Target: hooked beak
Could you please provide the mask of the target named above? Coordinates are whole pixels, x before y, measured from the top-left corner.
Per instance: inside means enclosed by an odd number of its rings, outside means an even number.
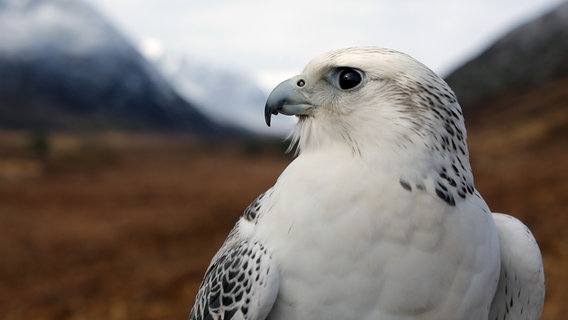
[[[307,89],[307,84],[305,80],[298,76],[284,81],[277,86],[270,94],[265,105],[265,120],[267,125],[270,126],[272,115],[282,114],[287,115],[306,115],[310,114],[312,109],[315,107],[310,100],[310,90]]]

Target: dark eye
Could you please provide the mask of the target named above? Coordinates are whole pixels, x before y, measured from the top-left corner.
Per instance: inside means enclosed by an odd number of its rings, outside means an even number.
[[[361,83],[362,79],[360,72],[354,69],[348,68],[343,68],[339,73],[339,80],[338,78],[339,87],[344,90],[350,89],[355,87]]]

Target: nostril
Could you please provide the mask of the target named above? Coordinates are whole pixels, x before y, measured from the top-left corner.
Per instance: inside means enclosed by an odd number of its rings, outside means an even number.
[[[297,84],[298,87],[303,87],[305,85],[305,81],[303,79],[299,79],[296,84]]]

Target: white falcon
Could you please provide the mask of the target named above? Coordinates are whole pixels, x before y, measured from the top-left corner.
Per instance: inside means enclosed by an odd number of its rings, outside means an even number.
[[[460,107],[453,92],[443,80],[425,66],[407,55],[393,50],[371,47],[355,47],[324,53],[310,62],[301,74],[279,84],[269,96],[265,109],[267,125],[275,114],[296,115],[299,119],[292,136],[298,155],[280,176],[273,187],[261,195],[247,208],[210,264],[197,295],[190,319],[304,320],[429,319],[539,319],[544,299],[544,275],[540,251],[529,229],[511,216],[492,213],[474,186],[466,142],[466,132]]]

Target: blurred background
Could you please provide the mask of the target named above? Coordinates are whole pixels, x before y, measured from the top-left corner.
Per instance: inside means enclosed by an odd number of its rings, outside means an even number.
[[[271,186],[292,158],[283,139],[294,123],[293,118],[277,116],[269,129],[263,122],[263,108],[268,92],[279,82],[298,73],[313,56],[330,49],[358,45],[377,45],[407,52],[444,77],[457,94],[465,114],[469,145],[476,185],[492,209],[514,215],[530,226],[542,250],[548,291],[542,319],[562,319],[568,312],[568,217],[568,2],[551,0],[499,1],[326,1],[263,2],[259,0],[240,1],[26,0],[0,0],[0,319],[186,319],[207,264],[244,208],[259,194]]]

